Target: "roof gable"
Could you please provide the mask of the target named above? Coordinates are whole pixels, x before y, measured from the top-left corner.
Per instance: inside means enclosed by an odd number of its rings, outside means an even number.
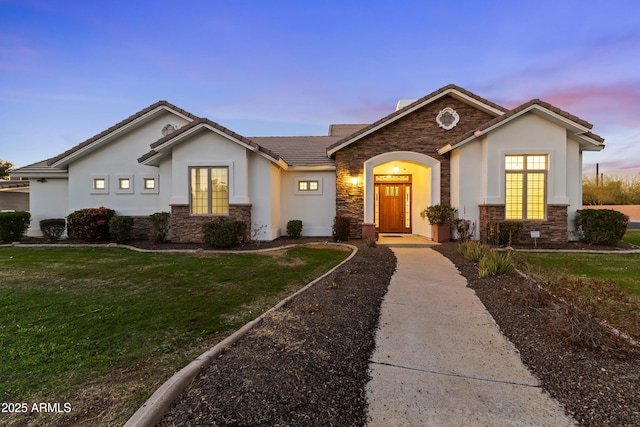
[[[330,157],[341,149],[374,132],[412,113],[445,96],[451,96],[473,106],[494,116],[500,116],[506,113],[508,110],[501,106],[476,95],[456,85],[450,84],[439,89],[417,100],[350,135],[337,142],[328,148],[327,153]]]
[[[189,121],[193,121],[200,118],[166,101],[159,101],[146,108],[130,116],[100,133],[88,139],[57,156],[47,160],[47,165],[56,168],[62,168],[66,167],[71,163],[76,160],[135,128],[164,112],[170,112]]]
[[[240,145],[245,148],[260,155],[277,164],[281,167],[286,168],[287,164],[279,155],[268,149],[258,144],[254,141],[230,130],[209,119],[203,118],[199,118],[158,140],[150,145],[151,150],[139,158],[138,162],[145,165],[158,165],[161,159],[170,154],[174,146],[183,142],[192,136],[204,130],[208,130],[220,135],[233,142]]]
[[[604,146],[604,138],[589,131],[594,126],[587,121],[539,99],[533,99],[511,110],[505,114],[487,122],[476,129],[468,132],[453,142],[439,149],[438,153],[442,155],[488,133],[501,126],[503,126],[515,119],[525,114],[532,113],[538,114],[546,119],[566,128],[570,135],[577,139],[583,149],[588,150],[601,150]]]

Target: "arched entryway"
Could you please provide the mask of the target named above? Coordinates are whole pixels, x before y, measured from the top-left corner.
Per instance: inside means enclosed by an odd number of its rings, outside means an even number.
[[[376,224],[376,230],[382,232],[419,234],[431,238],[431,228],[428,223],[420,214],[427,206],[440,203],[440,162],[433,158],[423,154],[413,152],[397,151],[382,154],[367,160],[364,165],[364,223]]]

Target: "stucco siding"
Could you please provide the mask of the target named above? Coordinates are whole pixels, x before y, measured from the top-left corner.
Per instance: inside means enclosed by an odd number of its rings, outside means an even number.
[[[274,193],[275,187],[279,185],[279,174],[272,169],[277,169],[270,161],[255,153],[249,153],[248,157],[249,185],[252,224],[250,226],[252,234],[251,238],[257,240],[271,240],[279,236],[279,232],[279,197],[274,199]]]
[[[53,179],[49,178],[44,182],[39,182],[34,179],[30,179],[30,206],[31,220],[30,227],[27,233],[28,236],[42,236],[39,224],[41,220],[51,218],[65,218],[70,211],[68,209],[68,179]]]
[[[452,171],[452,182],[451,186],[452,196],[452,206],[458,209],[458,218],[476,222],[476,228],[480,217],[479,209],[479,205],[483,204],[487,196],[487,174],[489,173],[485,167],[486,163],[484,160],[486,153],[485,147],[486,141],[482,139],[468,143],[457,150],[451,155]]]
[[[299,219],[303,221],[303,236],[331,236],[333,221],[336,214],[336,180],[335,171],[297,171],[284,171],[281,176],[281,204],[282,208],[281,219],[282,234],[286,234],[286,225],[289,220]],[[318,180],[321,186],[321,190],[317,192],[297,192],[297,184],[298,180]]]
[[[486,159],[487,169],[487,197],[485,203],[490,204],[503,204],[505,187],[504,158],[506,154],[544,154],[549,156],[547,204],[568,204],[567,189],[567,138],[565,129],[534,114],[526,114],[488,134]]]
[[[216,133],[205,130],[178,145],[172,151],[172,191],[171,204],[189,204],[189,167],[229,167],[229,204],[243,204],[250,203],[248,188],[248,169],[247,150],[236,143]]]
[[[185,121],[167,112],[75,161],[69,165],[69,199],[68,212],[84,208],[104,206],[116,210],[117,215],[148,215],[161,210],[167,210],[169,206],[160,206],[160,194],[171,191],[169,183],[158,180],[156,192],[143,192],[144,177],[159,179],[159,171],[157,167],[141,165],[137,160],[138,155],[149,150],[149,144],[162,137],[161,129],[168,123],[184,123]],[[105,178],[107,187],[106,191],[94,191],[93,186],[93,178]],[[132,185],[131,191],[123,191],[118,188],[119,178],[130,178]]]

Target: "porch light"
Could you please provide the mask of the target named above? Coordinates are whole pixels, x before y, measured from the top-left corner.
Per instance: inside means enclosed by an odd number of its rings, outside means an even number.
[[[398,168],[397,163],[393,168],[393,173],[396,174],[399,172],[399,166]]]
[[[356,186],[358,183],[358,177],[351,177],[350,179],[351,185]]]

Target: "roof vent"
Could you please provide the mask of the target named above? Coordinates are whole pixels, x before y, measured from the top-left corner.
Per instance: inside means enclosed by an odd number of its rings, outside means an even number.
[[[172,124],[167,124],[162,128],[161,132],[163,136],[165,136],[172,133],[179,128],[176,125]]]

